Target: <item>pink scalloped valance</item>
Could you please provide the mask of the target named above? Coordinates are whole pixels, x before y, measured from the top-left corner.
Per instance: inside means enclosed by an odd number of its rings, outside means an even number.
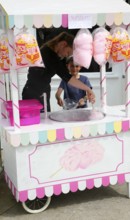
[[[16,188],[6,173],[5,174],[5,179],[8,184],[8,185],[17,201],[24,202],[28,199],[33,199],[30,197],[34,196],[33,197],[43,198],[45,196],[50,197],[54,195],[59,195],[62,193],[66,194],[70,192],[75,192],[78,190],[82,191],[86,189],[93,189],[91,188],[96,187],[98,188],[102,186],[109,186],[110,184],[114,185],[118,183],[118,184],[122,184],[125,182],[130,182],[130,173],[124,173],[107,176],[100,177],[96,178],[92,178],[80,181],[80,180],[75,181],[61,184],[47,186],[34,189],[33,190],[31,189],[19,191]],[[35,197],[34,195],[35,193]]]
[[[27,132],[19,134],[16,134],[12,135],[2,128],[1,130],[1,134],[4,139],[10,144],[14,147],[18,147],[21,145],[26,147],[30,144],[46,144],[55,143],[61,141],[67,141],[75,139],[79,139],[89,138],[90,136],[94,137],[98,135],[109,135],[114,134],[112,133],[118,134],[122,132],[126,132],[130,130],[130,122],[129,120],[125,120],[123,121],[107,122],[98,124],[88,125],[79,126],[62,128],[50,130],[44,130],[31,132]]]

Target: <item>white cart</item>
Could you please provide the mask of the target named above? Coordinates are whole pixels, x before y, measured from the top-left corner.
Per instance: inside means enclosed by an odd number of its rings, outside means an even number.
[[[23,206],[28,212],[35,213],[41,212],[47,208],[53,195],[59,195],[62,193],[75,192],[78,190],[92,189],[94,187],[113,185],[117,183],[121,184],[127,181],[128,185],[128,197],[130,197],[130,148],[129,146],[130,140],[130,71],[129,64],[127,64],[125,72],[126,76],[126,87],[122,93],[126,92],[126,106],[115,106],[111,107],[107,106],[107,97],[104,96],[104,103],[103,110],[106,116],[102,120],[66,123],[58,122],[43,117],[40,124],[36,125],[20,127],[19,119],[17,73],[12,63],[13,51],[11,46],[9,52],[11,61],[10,72],[11,88],[15,126],[11,127],[7,119],[2,118],[1,113],[1,141],[4,152],[4,166],[5,178],[8,185],[17,201],[22,202]],[[130,20],[130,6],[126,4],[123,0],[110,0],[107,2],[103,0],[83,0],[77,1],[73,0],[69,1],[63,0],[49,0],[45,2],[43,0],[33,1],[35,0],[22,1],[12,0],[11,3],[14,7],[10,7],[10,0],[0,0],[0,18],[1,16],[0,28],[5,30],[8,35],[10,45],[13,44],[14,35],[13,28],[16,27],[20,29],[24,26],[28,28],[33,26],[37,28],[54,26],[55,27],[68,27],[71,20],[71,27],[76,24],[79,29],[85,26],[84,17],[88,16],[88,22],[86,22],[86,28],[90,25],[94,26],[96,24],[102,27],[105,23],[110,26],[114,24],[119,25],[124,24],[129,26]],[[1,104],[5,99],[5,88],[4,77],[1,73],[0,78],[0,98]],[[105,67],[101,66],[101,80],[105,79],[101,85],[101,91],[106,92]]]

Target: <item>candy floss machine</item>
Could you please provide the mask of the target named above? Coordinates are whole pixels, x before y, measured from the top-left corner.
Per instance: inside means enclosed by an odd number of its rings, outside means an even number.
[[[9,8],[10,0],[0,0],[0,20],[1,38],[4,46],[8,55],[5,60],[2,55],[2,48],[0,54],[1,58],[0,63],[0,95],[1,117],[1,145],[3,149],[3,160],[5,179],[9,187],[17,201],[21,202],[25,210],[30,213],[37,213],[45,210],[49,206],[52,195],[59,195],[62,193],[76,192],[78,190],[92,189],[94,187],[106,186],[112,184],[128,182],[128,197],[130,197],[130,148],[129,146],[130,140],[130,75],[129,60],[126,61],[126,69],[123,70],[126,77],[126,86],[123,91],[126,95],[126,101],[125,105],[117,106],[108,106],[106,95],[109,91],[106,90],[106,79],[105,64],[100,65],[100,84],[102,107],[102,114],[99,112],[100,117],[95,120],[84,120],[86,113],[85,109],[78,110],[74,109],[70,110],[65,110],[57,117],[57,113],[51,113],[50,117],[42,117],[38,123],[30,123],[29,125],[21,124],[21,117],[17,78],[19,68],[32,66],[43,65],[41,60],[40,53],[35,40],[28,44],[23,37],[28,36],[32,40],[32,36],[29,31],[36,28],[62,27],[67,28],[84,29],[92,27],[96,24],[99,26],[107,25],[111,27],[112,25],[119,26],[124,25],[129,32],[130,14],[130,7],[124,0],[109,0],[109,2],[101,0],[93,1],[79,0],[73,0],[69,1],[63,0],[50,0],[48,5],[44,1],[38,0],[38,2],[30,0],[21,2],[12,0],[13,8]],[[3,108],[3,102],[9,103],[7,99],[7,86],[5,86],[5,73],[9,76],[10,80],[12,112],[13,123],[10,124]],[[19,51],[22,48],[28,55],[27,61],[24,56],[20,56]],[[65,111],[70,111],[71,115],[75,115],[72,120],[68,119],[69,115]],[[64,113],[68,120],[64,122]],[[21,35],[23,28],[25,33]],[[38,112],[42,108],[39,105]]]

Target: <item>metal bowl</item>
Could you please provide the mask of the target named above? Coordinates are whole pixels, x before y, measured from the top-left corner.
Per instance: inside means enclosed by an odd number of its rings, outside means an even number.
[[[63,109],[66,110],[75,109],[77,107],[78,103],[73,100],[74,99],[67,98],[63,100]]]
[[[49,117],[52,120],[62,122],[74,122],[87,121],[100,120],[104,118],[105,116],[106,115],[102,112],[98,110],[82,109],[76,109],[72,110],[69,110],[57,111],[50,114]]]

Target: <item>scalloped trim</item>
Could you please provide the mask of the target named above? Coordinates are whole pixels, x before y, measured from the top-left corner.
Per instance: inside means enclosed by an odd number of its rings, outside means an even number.
[[[36,198],[36,197],[41,198],[42,198],[45,196],[50,197],[53,195],[59,195],[62,193],[66,194],[70,192],[75,192],[78,190],[82,191],[86,189],[91,189],[95,187],[98,188],[102,186],[106,187],[111,184],[112,185],[118,184],[122,184],[125,182],[129,182],[130,184],[130,173],[126,173],[114,175],[107,176],[82,180],[66,183],[43,187],[38,188],[34,189],[29,189],[21,191],[20,190],[19,192],[5,172],[5,179],[8,185],[17,201],[24,202],[28,199],[32,200]]]
[[[25,26],[29,28],[33,26],[34,26],[37,28],[39,28],[43,26],[47,28],[50,27],[56,27],[56,28],[61,26],[66,28],[67,26],[68,28],[68,15],[66,14],[60,15],[62,14],[58,15],[52,14],[54,15],[40,15],[34,16],[36,15],[30,16],[29,15],[23,16],[10,16],[9,15],[8,20],[5,15],[3,18],[7,27],[12,28],[14,27],[21,28]],[[102,13],[100,14],[94,14],[93,17],[93,26],[97,24],[97,25],[102,26],[106,23],[106,24],[110,26],[114,24],[116,25],[120,25],[123,23],[124,25],[128,25],[130,22],[130,14],[128,13],[111,13],[106,14]]]
[[[93,137],[97,136],[110,135],[114,133],[127,132],[130,128],[130,120],[127,120],[123,121],[118,121],[105,123],[89,125],[70,127],[63,128],[51,130],[46,130],[28,133],[24,133],[11,135],[6,130],[2,129],[2,135],[6,141],[14,147],[17,147],[21,145],[26,146],[30,144],[34,145],[39,144],[53,143],[57,142],[62,141],[77,139],[81,139],[86,138],[90,136]]]

